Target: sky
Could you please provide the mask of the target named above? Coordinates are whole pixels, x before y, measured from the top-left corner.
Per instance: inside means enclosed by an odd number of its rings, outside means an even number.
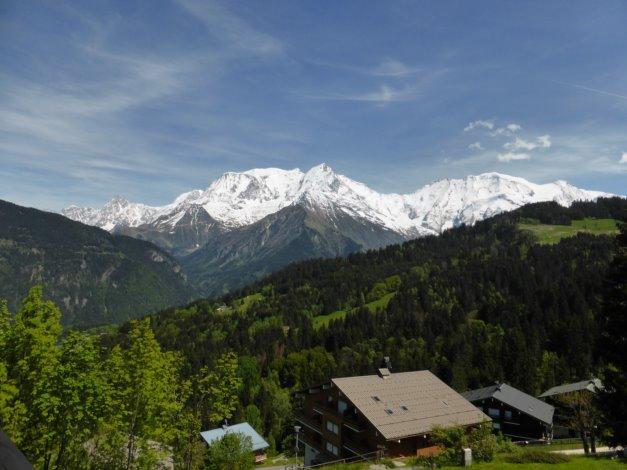
[[[627,1],[527,1],[273,1],[153,0],[84,2],[6,0],[0,1],[0,199],[56,211],[70,204],[100,207],[115,194],[152,205],[168,204],[181,192],[206,187],[224,172],[267,167],[307,169],[324,161],[336,171],[382,192],[408,193],[436,179],[495,171],[542,183],[562,179],[584,188],[627,194]]]

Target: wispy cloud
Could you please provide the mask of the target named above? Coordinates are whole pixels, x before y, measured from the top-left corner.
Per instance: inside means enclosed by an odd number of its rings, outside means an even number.
[[[212,36],[225,43],[251,52],[265,54],[274,54],[282,52],[283,48],[281,41],[269,34],[257,30],[247,22],[231,13],[221,4],[212,0],[174,0],[181,6],[205,25]]]
[[[532,157],[529,154],[525,153],[508,152],[506,153],[499,153],[497,156],[498,160],[502,162],[508,162],[522,160],[528,160]]]
[[[619,161],[620,164],[627,164],[627,152],[623,152],[621,157]]]
[[[627,100],[627,95],[612,92],[598,89],[578,84],[555,80],[551,80],[552,82],[563,85],[583,90],[603,95],[617,98]]]
[[[408,87],[399,89],[385,85],[383,85],[377,90],[362,93],[346,94],[333,93],[314,95],[304,95],[308,98],[318,100],[344,101],[365,102],[369,102],[381,105],[392,102],[398,102],[413,101],[417,99],[419,95],[419,88],[415,87]]]
[[[387,77],[398,78],[420,73],[425,70],[420,67],[409,65],[395,59],[389,58],[370,66],[362,66],[349,64],[328,62],[316,60],[308,60],[307,62],[324,67],[342,70],[375,77]]]

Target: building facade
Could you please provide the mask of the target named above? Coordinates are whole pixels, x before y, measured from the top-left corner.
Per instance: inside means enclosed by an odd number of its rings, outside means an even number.
[[[463,396],[491,418],[493,430],[499,432],[515,441],[551,439],[553,432],[553,423],[554,407],[538,399],[504,383],[500,383],[487,387],[462,393]]]
[[[427,370],[392,374],[386,369],[380,369],[377,375],[333,379],[327,383],[301,391],[296,394],[300,402],[295,418],[301,429],[299,438],[304,448],[306,465],[378,454],[390,456],[429,455],[439,451],[429,440],[429,434],[434,426],[471,426],[489,422],[489,418]]]

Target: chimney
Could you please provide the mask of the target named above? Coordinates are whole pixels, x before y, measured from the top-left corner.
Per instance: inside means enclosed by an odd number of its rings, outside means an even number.
[[[384,359],[385,364],[385,368],[386,368],[390,371],[392,370],[391,361],[389,356],[385,356]]]

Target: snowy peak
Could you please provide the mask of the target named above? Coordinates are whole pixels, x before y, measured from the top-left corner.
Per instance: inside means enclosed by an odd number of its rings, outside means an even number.
[[[508,211],[529,203],[545,201],[554,201],[567,207],[577,200],[592,200],[609,194],[579,189],[563,181],[539,185],[521,178],[497,173],[487,173],[459,179],[446,179],[434,182],[408,195],[378,193],[365,185],[335,172],[326,164],[320,164],[304,173],[298,169],[284,170],[276,168],[254,169],[239,173],[227,172],[211,183],[207,189],[190,191],[179,196],[170,205],[155,207],[131,202],[117,195],[101,209],[69,207],[61,211],[66,217],[110,230],[117,226],[136,227],[158,221],[159,228],[172,230],[192,206],[203,209],[212,218],[228,230],[249,225],[292,205],[306,205],[334,217],[341,215],[375,224],[408,238],[428,234],[434,234],[463,223],[470,224],[504,211]]]

